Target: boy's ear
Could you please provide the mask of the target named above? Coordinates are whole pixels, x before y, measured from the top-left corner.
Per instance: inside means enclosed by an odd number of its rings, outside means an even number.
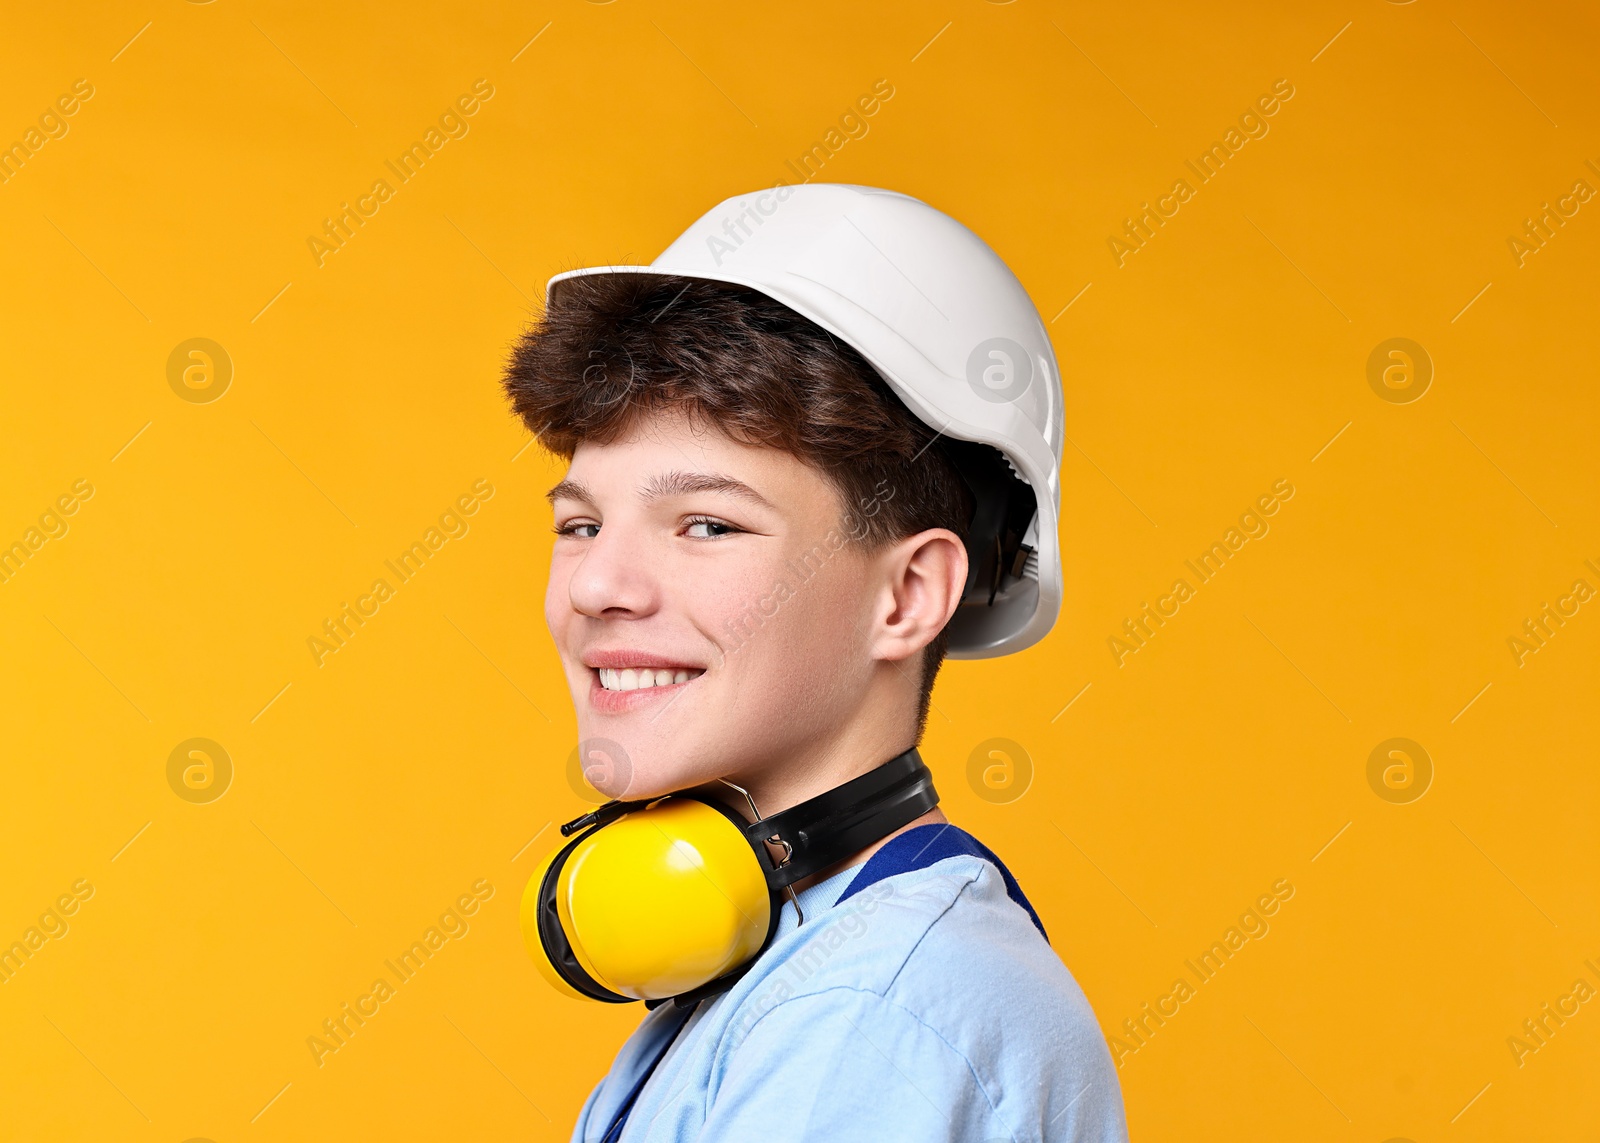
[[[886,548],[879,557],[884,579],[873,643],[874,656],[893,662],[912,658],[933,642],[952,616],[959,603],[968,573],[967,555],[962,541],[948,529],[936,528],[914,534]]]

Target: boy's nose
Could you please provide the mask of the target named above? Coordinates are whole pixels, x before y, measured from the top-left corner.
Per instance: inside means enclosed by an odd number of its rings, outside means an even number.
[[[614,527],[609,534],[605,528],[592,541],[569,581],[568,592],[572,607],[577,613],[596,618],[641,617],[652,613],[659,602],[658,575],[652,559],[635,545],[629,545]]]

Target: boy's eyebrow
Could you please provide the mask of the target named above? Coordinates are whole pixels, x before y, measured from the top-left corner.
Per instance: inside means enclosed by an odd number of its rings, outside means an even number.
[[[747,484],[735,478],[720,473],[697,473],[675,471],[654,477],[643,491],[643,498],[647,501],[679,495],[707,492],[726,494],[766,508],[774,507],[768,500]]]
[[[653,478],[643,490],[642,497],[646,502],[673,496],[705,492],[720,493],[733,496],[767,508],[773,507],[769,501],[746,483],[724,474],[674,471]],[[570,499],[595,504],[594,496],[584,484],[569,478],[561,481],[546,493],[546,499],[553,503],[559,499]]]
[[[577,481],[570,479],[564,479],[546,493],[546,499],[552,503],[559,499],[571,499],[593,504],[595,500],[587,487]]]

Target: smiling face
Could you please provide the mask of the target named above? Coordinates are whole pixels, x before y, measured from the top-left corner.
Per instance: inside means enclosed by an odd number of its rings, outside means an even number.
[[[546,450],[571,462],[566,478],[551,494],[559,535],[553,549],[545,612],[573,694],[586,777],[608,797],[636,799],[697,787],[749,812],[719,778],[746,786],[763,814],[773,814],[867,771],[917,744],[944,646],[944,633],[968,579],[962,532],[972,525],[974,506],[965,453],[907,407],[860,352],[769,296],[732,284],[644,272],[575,276],[550,292],[544,314],[518,341],[504,376],[512,407]]]
[[[871,552],[852,535],[838,491],[819,471],[782,450],[745,445],[676,413],[644,414],[619,440],[578,445],[565,479],[551,492],[556,534],[545,612],[571,688],[582,742],[602,739],[620,746],[622,756],[589,776],[608,797],[648,797],[725,777],[784,801],[784,792],[770,780],[778,762],[790,776],[823,770],[862,738],[864,711],[897,703],[914,735],[918,667],[897,644],[884,643],[881,620],[896,607],[887,582],[897,564],[894,545]],[[885,741],[908,732],[896,726]]]

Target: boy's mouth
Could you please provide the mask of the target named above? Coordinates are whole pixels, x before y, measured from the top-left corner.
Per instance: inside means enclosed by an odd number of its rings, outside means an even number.
[[[600,686],[605,691],[629,691],[671,686],[688,682],[704,673],[702,669],[693,668],[641,667],[602,667],[595,668]]]

